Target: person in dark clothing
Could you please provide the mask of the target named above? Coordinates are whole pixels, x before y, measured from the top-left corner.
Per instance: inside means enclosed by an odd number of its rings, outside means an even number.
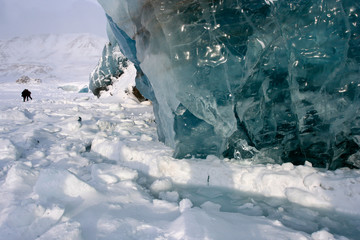
[[[24,89],[21,95],[23,98],[24,103],[26,99],[26,101],[28,101],[30,97],[31,101],[32,100],[31,93],[28,89]]]

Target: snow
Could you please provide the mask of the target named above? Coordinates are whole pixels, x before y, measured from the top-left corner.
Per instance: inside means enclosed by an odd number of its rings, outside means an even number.
[[[48,79],[59,83],[64,82],[64,88],[75,86],[72,81],[67,78],[76,78],[73,80],[83,79],[82,84],[89,84],[85,80],[96,65],[99,58],[99,51],[107,41],[103,38],[89,34],[69,34],[57,35],[45,34],[25,37],[16,37],[9,39],[0,39],[0,81],[6,81],[13,78],[17,79],[24,75],[31,78]]]
[[[49,36],[44,38],[44,48],[40,49],[41,55],[54,54],[46,60],[49,65],[56,66],[55,77],[43,74],[41,84],[15,84],[18,72],[10,68],[2,72],[0,86],[0,208],[0,239],[43,239],[197,239],[357,239],[360,232],[360,171],[345,168],[332,171],[314,168],[308,163],[303,166],[295,166],[291,163],[262,165],[252,161],[240,161],[233,159],[220,159],[212,155],[205,159],[176,159],[172,157],[173,150],[158,141],[152,107],[149,102],[140,103],[130,94],[126,94],[125,90],[134,83],[134,70],[131,66],[117,84],[101,97],[97,98],[90,93],[78,93],[79,89],[88,83],[88,69],[95,66],[96,62],[93,50],[83,51],[73,49],[72,68],[68,69],[66,59],[62,57],[68,42],[68,36]],[[16,58],[15,50],[8,54],[8,59],[16,59],[15,63],[26,65],[32,59],[39,56],[33,51],[25,59]],[[33,101],[22,102],[20,94],[25,87],[32,92]],[[95,41],[91,36],[83,40],[84,47],[94,49],[86,41]],[[101,53],[102,46],[98,46],[98,58]],[[63,86],[74,86],[77,88],[67,88]]]

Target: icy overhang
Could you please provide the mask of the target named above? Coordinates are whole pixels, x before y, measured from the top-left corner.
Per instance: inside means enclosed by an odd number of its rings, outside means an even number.
[[[108,16],[109,25],[108,29],[110,41],[118,44],[123,54],[133,62],[138,70],[137,85],[143,95],[153,101],[159,139],[175,149],[175,156],[180,158],[193,156],[204,157],[211,154],[241,159],[250,158],[259,161],[292,162],[300,165],[306,160],[312,162],[314,166],[335,168],[345,166],[360,166],[358,155],[360,134],[359,101],[360,67],[360,5],[357,1],[341,0],[256,1],[234,0],[209,1],[205,0],[182,1],[138,0],[99,0]]]

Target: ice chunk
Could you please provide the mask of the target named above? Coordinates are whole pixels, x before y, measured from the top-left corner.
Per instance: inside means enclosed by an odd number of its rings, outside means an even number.
[[[301,1],[249,1],[239,0],[209,1],[199,0],[193,1],[127,0],[111,1],[99,0],[108,16],[109,25],[108,32],[110,40],[117,43],[125,56],[133,62],[138,72],[136,81],[139,91],[154,103],[159,139],[175,149],[175,157],[205,157],[211,154],[241,159],[251,158],[260,153],[272,158],[277,162],[290,162],[303,165],[306,160],[316,167],[328,167],[332,169],[344,166],[354,166],[353,161],[347,161],[348,157],[359,151],[358,138],[360,134],[359,100],[360,72],[360,5],[357,1],[337,0],[322,1],[312,0],[305,3]]]
[[[179,211],[182,213],[189,209],[191,209],[193,207],[193,203],[188,199],[184,199],[180,201],[179,206]]]
[[[170,179],[158,179],[151,184],[150,189],[153,193],[159,193],[164,191],[168,191],[171,190],[172,186],[172,183]]]
[[[123,157],[123,153],[122,153],[126,147],[122,142],[118,141],[111,141],[101,137],[98,137],[93,140],[91,147],[91,150],[109,159],[110,160],[117,161],[121,161]]]
[[[19,152],[12,142],[8,139],[0,138],[0,161],[5,160],[16,160],[19,155]]]
[[[209,201],[206,202],[201,205],[201,208],[206,210],[209,211],[220,211],[221,205],[219,204],[214,203]]]
[[[179,196],[178,192],[174,191],[168,191],[166,192],[161,192],[159,193],[159,197],[164,200],[171,202],[177,202],[179,200]]]
[[[85,199],[94,198],[98,196],[97,192],[94,188],[72,174],[68,171],[62,170],[58,170],[49,168],[41,171],[40,175],[34,187],[34,191],[39,195],[40,201],[45,202],[52,199],[56,199],[62,203],[68,203],[78,201]]]
[[[335,237],[330,233],[325,230],[321,230],[321,231],[316,232],[312,234],[311,235],[312,239],[317,240],[335,240]]]
[[[92,178],[97,181],[102,182],[104,182],[108,184],[117,183],[118,181],[122,181],[131,180],[137,179],[138,175],[137,171],[123,167],[117,165],[101,164],[94,164],[92,167]]]

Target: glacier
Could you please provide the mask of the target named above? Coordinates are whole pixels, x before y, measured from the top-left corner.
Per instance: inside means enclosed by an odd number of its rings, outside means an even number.
[[[153,102],[159,139],[174,149],[174,156],[178,158],[204,157],[212,155],[238,159],[249,159],[267,162],[303,164],[307,161],[316,167],[333,169],[346,166],[360,168],[359,152],[360,140],[359,92],[360,80],[360,2],[348,0],[296,0],[292,1],[250,0],[98,0],[104,9],[108,20],[107,30],[111,46],[118,46],[123,55],[132,62],[137,70],[136,85],[142,94]],[[114,67],[113,51],[108,46],[99,65],[108,76],[119,71]],[[106,86],[106,77],[92,76],[89,86]]]
[[[124,72],[124,68],[128,67],[128,63],[127,59],[120,51],[120,49],[117,43],[112,43],[110,42],[105,45],[103,49],[102,56],[99,61],[96,67],[90,75],[90,81],[89,88],[95,95],[99,96],[101,91],[106,91],[109,85],[112,85]]]

